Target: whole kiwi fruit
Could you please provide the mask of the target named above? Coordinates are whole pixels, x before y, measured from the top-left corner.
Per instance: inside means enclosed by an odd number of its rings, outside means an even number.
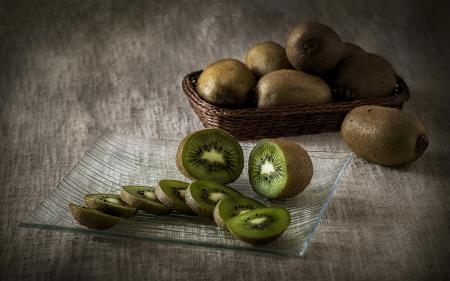
[[[318,74],[323,73],[333,68],[339,61],[343,55],[344,45],[340,37],[333,29],[326,25],[314,22],[303,22],[294,27],[288,35],[286,46],[286,51],[287,57],[290,62],[295,68],[309,73]]]
[[[361,106],[355,108],[346,115],[341,127],[341,134],[344,140],[349,147],[355,154],[364,159],[379,164],[389,166],[396,166],[408,164],[421,156],[428,146],[428,141],[426,129],[418,119],[412,115],[404,112],[398,109],[378,106]]]
[[[291,69],[292,67],[289,62],[286,55],[285,48],[274,42],[269,41],[267,42],[257,43],[249,49],[246,55],[245,59],[245,63],[252,72],[258,77],[262,76],[273,71],[281,69]]]
[[[277,70],[266,75],[261,78],[256,86],[257,98],[257,106],[260,108],[265,108],[269,107],[299,104],[322,104],[331,102],[332,98],[330,89],[326,82],[319,77],[295,70]]]
[[[364,53],[365,51],[358,45],[352,43],[346,42],[344,44],[344,49],[342,59],[354,54],[359,53]]]
[[[234,59],[221,59],[207,66],[200,75],[198,79],[196,88],[199,95],[206,101],[217,106],[230,107],[239,107],[246,103],[249,99],[251,90],[252,90],[256,82],[256,80],[253,74],[244,63]]]

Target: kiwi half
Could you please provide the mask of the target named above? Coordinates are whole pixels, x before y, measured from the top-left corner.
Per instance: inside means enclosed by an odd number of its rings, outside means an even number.
[[[265,207],[265,205],[251,198],[240,196],[241,197],[226,196],[217,203],[215,207],[213,212],[213,216],[215,223],[223,229],[227,230],[226,224],[229,219],[233,217],[247,212],[257,208],[261,208]]]
[[[155,194],[158,200],[164,205],[168,208],[173,210],[179,213],[191,215],[193,212],[185,202],[185,198],[187,190],[189,184],[185,182],[176,180],[161,180],[158,185],[158,186],[155,190]]]
[[[70,202],[69,208],[72,215],[79,224],[89,228],[95,229],[102,230],[110,228],[120,221],[120,218],[115,216],[109,215],[96,210],[90,209],[83,206],[77,205]]]
[[[178,169],[186,176],[194,180],[204,179],[211,180],[220,183],[228,183],[232,182],[238,178],[242,172],[244,161],[242,148],[236,139],[230,134],[223,130],[214,128],[210,128],[194,132],[183,139],[178,148],[176,160]]]
[[[223,198],[226,196],[242,196],[241,193],[231,188],[221,184],[206,180],[200,180],[191,183],[188,189],[185,200],[187,205],[196,213],[201,216],[212,217],[215,205]]]
[[[279,207],[270,207],[268,208],[258,208],[231,218],[227,221],[227,226],[229,230],[234,236],[243,241],[252,244],[263,244],[271,242],[277,238],[286,230],[290,223],[291,217],[287,209]]]
[[[171,210],[161,203],[157,198],[155,194],[155,187],[139,186],[124,186],[121,192],[121,199],[125,202],[131,206],[149,213],[159,215],[167,214],[171,212]]]
[[[120,199],[120,195],[116,194],[87,194],[84,199],[87,206],[92,209],[97,210],[110,215],[122,217],[131,217],[135,215],[136,211],[135,207],[130,206]]]
[[[313,169],[311,160],[307,152],[299,145],[291,141],[279,139],[267,139],[259,142],[252,150],[249,157],[248,171],[250,183],[255,192],[267,198],[273,199],[288,198],[292,197],[303,191],[310,182],[313,174]]]

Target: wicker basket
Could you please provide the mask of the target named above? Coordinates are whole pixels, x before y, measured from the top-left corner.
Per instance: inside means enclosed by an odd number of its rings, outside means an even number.
[[[346,102],[338,102],[329,104],[311,105],[294,105],[271,108],[253,108],[231,109],[218,107],[203,100],[196,92],[196,83],[201,71],[196,71],[185,76],[182,82],[183,89],[193,109],[198,116],[205,127],[215,127],[223,129],[229,132],[240,140],[251,139],[258,139],[272,137],[301,135],[304,134],[312,134],[326,132],[339,131],[342,122],[347,113],[355,107],[363,105],[378,105],[398,108],[401,109],[404,103],[409,97],[409,90],[402,78],[398,77],[397,85],[392,95],[386,97],[365,99]]]

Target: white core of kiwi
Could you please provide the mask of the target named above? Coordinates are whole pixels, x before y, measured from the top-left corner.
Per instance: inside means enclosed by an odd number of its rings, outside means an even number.
[[[214,202],[217,202],[220,201],[224,196],[225,198],[225,194],[221,192],[212,192],[208,194],[208,199]]]
[[[209,151],[205,150],[202,155],[201,158],[204,159],[209,160],[207,161],[214,162],[225,163],[225,161],[223,157],[223,154],[217,151],[214,148]]]
[[[156,196],[154,192],[152,191],[146,191],[143,193],[144,197],[154,200],[156,200]]]
[[[268,161],[264,161],[266,162],[261,166],[261,174],[270,174],[274,172],[275,172],[275,171],[274,167],[272,163]]]
[[[243,209],[245,210],[240,210],[238,214],[240,215],[248,212],[252,210],[250,209]]]
[[[265,217],[256,217],[258,218],[251,219],[249,222],[254,225],[258,225],[263,223],[268,219]]]
[[[116,198],[106,198],[105,200],[110,203],[117,204],[121,204],[121,202]]]
[[[182,189],[178,190],[178,191],[181,197],[185,198],[186,194],[186,189]]]

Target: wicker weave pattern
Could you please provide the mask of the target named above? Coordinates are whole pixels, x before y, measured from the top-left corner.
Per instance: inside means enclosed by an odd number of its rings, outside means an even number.
[[[199,96],[196,91],[196,83],[201,71],[196,71],[185,76],[182,82],[183,89],[193,109],[198,116],[205,127],[215,127],[223,129],[231,133],[240,140],[249,139],[258,139],[270,137],[289,136],[327,132],[338,131],[344,118],[349,111],[358,106],[365,105],[378,105],[398,108],[401,109],[404,102],[408,100],[409,96],[409,90],[402,78],[398,77],[397,85],[392,95],[385,97],[334,103],[323,105],[295,105],[270,108],[254,108],[232,109],[222,108],[208,103]]]

